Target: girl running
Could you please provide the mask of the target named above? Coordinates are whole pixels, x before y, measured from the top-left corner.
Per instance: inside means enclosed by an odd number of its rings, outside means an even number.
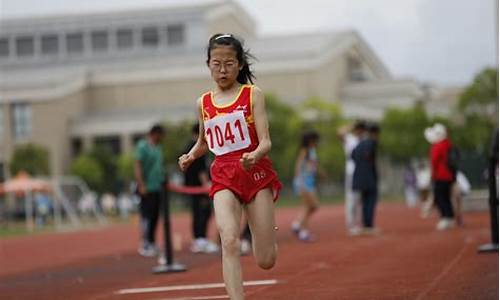
[[[278,196],[281,185],[267,155],[271,148],[267,116],[265,109],[264,94],[258,87],[252,85],[254,77],[248,63],[249,53],[243,49],[241,42],[231,34],[216,34],[210,38],[207,50],[207,64],[215,85],[213,90],[201,96],[198,101],[199,112],[199,138],[189,152],[179,157],[179,166],[183,171],[197,158],[209,150],[215,154],[215,159],[210,169],[212,181],[210,196],[213,200],[216,223],[221,238],[222,250],[223,276],[227,291],[231,299],[244,299],[240,256],[240,225],[242,212],[245,212],[251,229],[253,253],[259,266],[264,269],[269,269],[274,266],[277,254],[277,247],[275,234],[274,203]]]
[[[293,183],[295,192],[301,197],[304,205],[304,209],[298,217],[292,224],[292,230],[301,241],[308,242],[312,241],[312,237],[308,227],[309,221],[314,212],[318,209],[319,201],[316,192],[316,179],[318,171],[318,166],[316,148],[319,140],[319,136],[316,132],[312,131],[303,134],[301,145],[296,162],[295,171],[295,175]]]

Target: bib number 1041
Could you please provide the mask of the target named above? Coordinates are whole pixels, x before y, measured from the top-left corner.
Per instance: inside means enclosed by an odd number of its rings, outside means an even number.
[[[218,116],[204,122],[206,139],[209,149],[216,155],[220,155],[247,148],[250,144],[250,139],[248,131],[248,127],[243,112],[241,111],[237,111],[232,113]]]

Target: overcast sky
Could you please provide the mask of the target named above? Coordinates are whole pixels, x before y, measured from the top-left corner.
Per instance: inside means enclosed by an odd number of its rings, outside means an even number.
[[[256,19],[259,34],[282,34],[300,32],[310,32],[327,29],[336,30],[354,29],[360,33],[390,70],[394,77],[412,77],[422,81],[446,85],[460,85],[469,83],[476,73],[486,66],[493,66],[497,65],[496,30],[497,22],[495,0],[279,0],[237,0]],[[205,0],[0,0],[0,16],[8,17],[87,12],[103,10],[123,9],[148,6],[161,6],[168,3],[205,2]]]

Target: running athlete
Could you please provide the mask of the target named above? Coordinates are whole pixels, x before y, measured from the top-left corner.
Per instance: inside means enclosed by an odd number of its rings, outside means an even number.
[[[307,225],[312,215],[319,208],[319,202],[316,191],[316,179],[318,170],[318,166],[316,149],[319,138],[319,136],[316,132],[312,131],[303,134],[300,148],[295,167],[295,175],[293,183],[295,192],[301,197],[304,205],[304,209],[292,224],[292,230],[301,241],[308,242],[312,241],[312,237]]]
[[[209,150],[215,154],[215,159],[210,168],[212,183],[210,197],[214,199],[214,208],[216,223],[221,239],[222,251],[223,275],[226,289],[231,299],[244,299],[240,254],[240,228],[241,216],[244,210],[251,230],[253,252],[259,266],[264,269],[269,269],[274,266],[277,254],[274,213],[274,202],[278,196],[281,185],[267,155],[271,148],[267,116],[265,109],[264,94],[258,87],[247,83],[253,83],[254,77],[248,63],[249,53],[244,50],[241,42],[231,34],[216,34],[210,38],[207,50],[207,64],[215,85],[214,90],[204,94],[198,99],[200,132],[198,140],[188,153],[179,157],[179,166],[183,171],[197,158]]]

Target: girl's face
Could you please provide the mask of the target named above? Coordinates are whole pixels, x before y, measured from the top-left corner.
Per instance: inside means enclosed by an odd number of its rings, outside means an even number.
[[[230,46],[225,46],[221,45],[223,46],[218,46],[210,51],[210,59],[208,63],[212,78],[221,89],[224,90],[230,89],[237,81],[237,78],[241,67],[238,61],[236,51]]]

